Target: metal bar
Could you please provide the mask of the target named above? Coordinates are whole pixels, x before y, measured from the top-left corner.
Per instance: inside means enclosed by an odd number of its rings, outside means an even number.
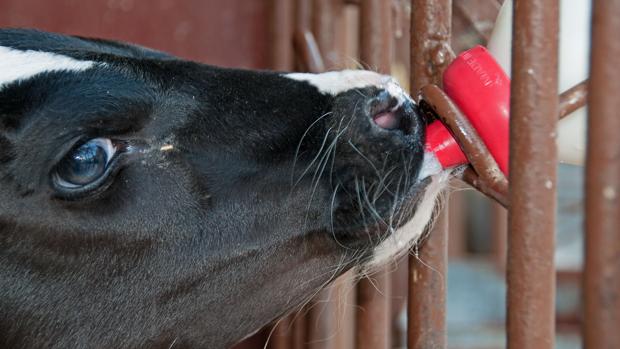
[[[299,42],[304,42],[299,40],[303,39],[304,33],[312,31],[312,0],[293,0],[295,4],[295,11],[294,32],[293,36],[295,52],[296,52],[295,71],[308,71],[307,65],[304,65],[304,54],[299,46]]]
[[[558,0],[518,0],[514,2],[513,23],[510,141],[510,159],[509,170],[510,194],[507,273],[508,292],[507,331],[508,349],[530,348],[547,349],[555,348],[555,267],[554,263],[556,208],[557,151],[555,143],[556,126],[558,119],[557,59],[558,55]]]
[[[362,63],[370,66],[370,68],[384,74],[389,74],[391,69],[393,33],[392,32],[392,0],[362,0],[360,10],[360,56]]]
[[[388,349],[391,345],[391,280],[385,267],[373,272],[372,278],[363,278],[359,281],[357,293],[358,307],[356,314],[356,349]],[[391,0],[362,0],[360,10],[360,61],[371,69],[386,74],[390,73],[392,54]]]
[[[447,259],[448,255],[447,246],[447,240],[448,216],[446,211],[447,207],[444,207],[444,211],[437,219],[428,239],[422,247],[420,253],[415,252],[409,258],[409,289],[408,312],[408,333],[407,348],[411,349],[442,348],[447,348],[446,313],[446,293]]]
[[[313,9],[312,24],[312,29],[326,65],[327,69],[332,69],[336,63],[338,58],[337,56],[336,39],[335,33],[336,25],[336,2],[329,0],[312,0]]]
[[[295,0],[295,29],[303,31],[312,29],[312,0]]]
[[[421,110],[425,111],[430,108],[433,115],[437,118],[450,129],[455,139],[462,149],[470,164],[479,178],[471,181],[469,175],[463,178],[473,185],[482,188],[490,190],[484,192],[487,194],[493,194],[493,198],[505,207],[507,205],[508,183],[506,178],[499,168],[495,160],[482,140],[478,135],[476,130],[465,116],[448,96],[440,89],[434,85],[427,85],[422,88],[421,93],[422,99],[420,104]]]
[[[334,286],[328,288],[321,290],[315,298],[307,315],[306,324],[307,337],[306,339],[305,348],[310,349],[336,349],[334,343],[334,336],[337,332],[337,308],[335,304],[339,298],[334,296]]]
[[[294,59],[294,53],[292,49],[293,37],[293,15],[294,13],[293,2],[289,0],[271,0],[271,36],[272,40],[271,57],[271,68],[276,70],[285,71],[289,71],[293,69]]]
[[[412,94],[418,91],[424,86],[430,84],[441,86],[441,79],[444,70],[454,57],[450,47],[451,29],[451,0],[412,0],[411,9],[411,87]]]
[[[561,119],[578,109],[582,107],[586,104],[587,94],[587,86],[588,82],[587,80],[578,84],[562,93],[559,98],[559,118]]]
[[[339,277],[335,282],[333,286],[335,289],[334,294],[338,298],[334,299],[336,310],[336,325],[333,343],[335,349],[354,349],[356,332],[355,326],[356,306],[356,293],[351,290],[355,290],[355,283],[356,277],[352,270]]]
[[[501,5],[497,2],[493,2],[486,0],[462,0],[454,2],[454,9],[455,15],[461,15],[468,23],[470,27],[474,29],[477,34],[487,42],[490,36],[493,28],[493,23],[500,9]]]
[[[493,242],[493,257],[496,270],[504,274],[506,269],[507,251],[507,212],[506,208],[496,203],[492,203],[491,212],[491,231]]]
[[[268,337],[268,349],[287,349],[291,348],[292,344],[291,317],[287,316],[279,320],[272,330]]]
[[[620,54],[620,41],[616,38],[620,30],[620,1],[596,0],[593,3],[592,32],[592,45],[588,105],[588,141],[586,167],[586,211],[585,226],[586,230],[585,271],[583,280],[584,304],[583,336],[585,349],[603,349],[620,348],[620,160],[620,139],[617,134],[620,127],[620,70],[616,61]]]
[[[502,206],[502,207],[507,208],[509,199],[505,192],[499,192],[494,189],[489,183],[481,178],[472,167],[467,167],[463,172],[460,177],[464,182],[470,185],[478,191]]]
[[[446,348],[447,336],[445,316],[446,312],[447,240],[447,211],[444,209],[428,239],[423,246],[420,254],[409,257],[408,345],[408,349]],[[411,0],[411,85],[411,90],[414,94],[427,84],[440,85],[442,73],[453,57],[450,47],[452,0]]]
[[[308,314],[306,332],[307,330],[306,349],[335,349],[342,339],[338,335],[340,316],[338,302],[341,298],[339,293],[343,290],[335,283],[320,292]],[[335,68],[338,57],[338,50],[335,33],[336,23],[339,19],[341,6],[331,0],[312,0],[310,8],[306,3],[306,11],[311,11],[311,17],[312,33],[316,39],[316,58],[322,58],[322,67],[319,65],[315,72],[321,72]],[[304,37],[309,38],[307,31]]]
[[[357,286],[357,294],[358,308],[356,314],[356,348],[361,349],[375,349],[389,348],[391,344],[391,318],[390,314],[391,307],[390,286],[391,282],[388,274],[384,268],[369,278],[365,278],[361,279]]]
[[[297,313],[293,315],[293,324],[292,345],[291,349],[305,349],[306,337],[307,336],[306,325],[307,320],[305,314],[305,308],[301,308]]]
[[[301,66],[305,70],[312,73],[318,73],[325,72],[325,64],[313,34],[307,30],[303,31],[297,30],[294,36],[294,44],[295,50],[298,54]]]
[[[287,0],[271,0],[270,5],[270,10],[271,20],[270,35],[272,39],[271,56],[271,69],[282,71],[290,71],[294,69],[294,64],[295,54],[293,45],[294,19],[294,2]],[[293,315],[289,315],[279,320],[268,337],[268,348],[273,349],[287,349],[292,348],[293,342]]]

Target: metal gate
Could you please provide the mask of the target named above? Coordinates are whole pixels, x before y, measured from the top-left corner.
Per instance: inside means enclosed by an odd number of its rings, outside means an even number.
[[[615,134],[620,128],[620,70],[616,62],[620,56],[620,1],[594,0],[590,79],[558,96],[558,61],[559,0],[514,0],[513,23],[509,179],[504,177],[473,129],[451,128],[472,164],[462,179],[509,209],[506,264],[507,296],[507,347],[512,348],[555,348],[555,313],[556,271],[554,262],[557,180],[556,126],[559,119],[587,103],[589,108],[586,182],[585,219],[586,245],[582,287],[583,309],[581,318],[584,348],[620,348],[620,138]],[[450,44],[453,4],[451,0],[342,0],[272,0],[273,43],[272,60],[274,69],[287,70],[301,69],[314,72],[345,67],[351,62],[337,61],[342,55],[357,57],[364,67],[393,74],[393,55],[403,54],[401,48],[392,46],[402,37],[402,20],[410,19],[410,38],[410,48],[409,87],[413,95],[429,84],[440,86],[442,72],[454,57]],[[397,343],[391,313],[394,278],[401,274],[385,270],[359,282],[355,294],[357,311],[344,311],[326,300],[339,298],[350,286],[338,281],[320,296],[313,306],[282,320],[270,336],[270,348],[387,348],[406,343]],[[447,348],[446,309],[446,285],[449,215],[446,204],[429,238],[419,251],[413,251],[408,262],[408,303],[407,348]],[[457,110],[450,110],[449,102],[440,112],[449,115],[444,122],[449,124],[461,115]],[[356,35],[347,34],[346,25],[358,27]],[[477,1],[461,1],[471,6]],[[334,326],[340,326],[341,331],[333,332]]]

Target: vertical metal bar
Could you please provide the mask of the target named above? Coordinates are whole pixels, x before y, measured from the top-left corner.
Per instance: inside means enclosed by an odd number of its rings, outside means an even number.
[[[314,298],[312,306],[307,316],[306,323],[307,339],[305,348],[309,349],[336,349],[335,346],[334,336],[337,332],[337,309],[335,303],[338,297],[334,297],[334,287],[332,286],[320,291],[318,295]]]
[[[363,64],[369,65],[369,68],[384,74],[390,74],[392,59],[392,43],[393,39],[392,26],[392,0],[362,0],[360,10],[360,57]]]
[[[452,59],[452,52],[450,46],[451,32],[452,0],[412,0],[411,9],[411,70],[411,92],[416,93],[426,84],[435,84],[441,87],[441,80],[443,72]]]
[[[384,268],[370,278],[361,279],[358,285],[357,295],[358,301],[358,308],[356,314],[356,348],[361,349],[386,349],[390,347],[391,339],[391,313],[390,280],[389,275]]]
[[[291,317],[287,315],[287,317],[280,319],[273,329],[269,336],[268,349],[287,349],[291,348],[292,342],[291,321],[290,323]]]
[[[336,37],[335,33],[336,25],[336,1],[330,0],[312,0],[313,7],[312,28],[327,68],[332,70],[337,61]]]
[[[358,284],[357,297],[358,308],[356,314],[356,349],[388,349],[391,344],[391,291],[391,283],[387,268],[383,268],[375,273],[370,278],[362,278]],[[390,74],[392,54],[391,0],[362,0],[360,10],[360,58],[363,64],[374,70],[384,74]]]
[[[428,241],[422,246],[419,256],[409,256],[409,289],[408,312],[408,349],[447,348],[446,313],[446,288],[447,266],[447,242],[448,214],[445,207],[443,213],[438,217],[434,227],[430,234]]]
[[[507,210],[502,206],[495,202],[491,202],[492,207],[491,208],[492,212],[491,217],[491,227],[490,231],[493,239],[493,258],[498,272],[505,273],[507,256],[507,238],[508,234],[507,229]]]
[[[337,303],[340,298],[339,292],[340,288],[335,285],[331,285],[330,287],[321,291],[315,300],[306,320],[306,349],[335,349],[339,339],[337,335],[338,331],[339,311]],[[307,11],[311,11],[311,23],[313,32],[320,52],[323,58],[324,65],[324,69],[334,69],[337,60],[338,52],[336,45],[335,29],[340,7],[337,3],[331,0],[312,0],[310,8],[306,0],[299,0],[302,6],[300,10]]]
[[[295,7],[294,35],[302,35],[307,31],[311,31],[312,15],[312,5],[311,0],[293,0]],[[307,328],[307,324],[308,320],[306,315],[307,311],[306,306],[294,314],[292,332],[292,345],[291,349],[305,349],[308,337]],[[299,71],[308,68],[300,61],[302,57],[296,56],[295,69]]]
[[[300,31],[311,30],[312,28],[312,0],[295,0],[295,29]]]
[[[448,232],[447,210],[444,209],[428,239],[422,248],[419,256],[411,256],[409,260],[408,340],[408,349],[446,348],[447,342],[446,324],[445,320],[446,308],[447,242]],[[443,71],[452,58],[450,46],[452,0],[412,0],[411,27],[411,91],[413,95],[425,85],[433,83],[440,85]]]
[[[306,318],[303,313],[305,311],[305,307],[299,310],[299,313],[295,314],[293,318],[293,324],[292,345],[292,349],[304,349],[306,341],[307,334],[306,327]]]
[[[275,70],[285,71],[289,71],[293,69],[294,57],[294,53],[292,48],[293,40],[293,25],[294,3],[289,0],[271,0],[271,13],[272,19],[270,24],[271,28],[272,47],[271,50],[271,68]]]
[[[300,42],[305,41],[305,32],[311,32],[312,28],[312,5],[311,0],[293,0],[295,5],[294,41],[296,46]],[[304,57],[300,57],[299,48],[295,47],[297,54],[295,64],[295,71],[307,71],[308,68],[305,63]],[[311,52],[308,50],[308,57]],[[303,37],[304,40],[300,41]]]
[[[334,348],[339,349],[350,349],[354,348],[356,331],[355,326],[356,299],[355,286],[355,275],[350,271],[337,279],[334,284],[336,299],[334,299],[336,310],[336,326],[334,336]]]
[[[294,2],[287,0],[271,0],[270,7],[271,22],[270,35],[272,39],[271,56],[271,69],[282,71],[290,71],[294,69],[294,59],[293,38],[294,26],[293,22],[294,16]],[[292,347],[293,341],[293,331],[292,322],[293,316],[289,315],[278,322],[273,329],[268,344],[269,349],[288,349]]]
[[[586,182],[586,250],[584,284],[584,308],[583,331],[584,345],[586,349],[603,349],[620,348],[620,137],[616,134],[620,128],[620,71],[616,60],[620,57],[620,42],[617,37],[620,32],[620,1],[597,0],[593,2],[592,33],[592,46],[589,90],[588,135]]]
[[[511,104],[510,135],[510,199],[508,225],[507,282],[508,286],[507,337],[509,349],[533,348],[542,349],[555,347],[555,275],[554,254],[555,246],[557,151],[555,143],[556,127],[558,116],[558,18],[558,0],[515,0],[514,4],[513,21]]]

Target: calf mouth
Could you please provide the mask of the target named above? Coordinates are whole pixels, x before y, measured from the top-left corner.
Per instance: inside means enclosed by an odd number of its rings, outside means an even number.
[[[332,229],[340,238],[353,240],[366,244],[376,244],[385,236],[404,224],[411,218],[428,182],[418,178],[424,154],[425,123],[414,102],[408,97],[394,96],[385,90],[374,88],[367,88],[360,91],[349,91],[335,100],[333,115],[327,123],[328,137],[334,145],[334,158],[329,179],[332,192]]]

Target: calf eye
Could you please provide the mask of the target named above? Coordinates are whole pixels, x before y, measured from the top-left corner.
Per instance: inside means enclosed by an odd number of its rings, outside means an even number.
[[[55,183],[58,187],[69,189],[77,189],[87,186],[96,182],[106,175],[109,164],[117,151],[111,140],[104,138],[96,138],[80,145],[70,151],[57,165],[54,177]]]

